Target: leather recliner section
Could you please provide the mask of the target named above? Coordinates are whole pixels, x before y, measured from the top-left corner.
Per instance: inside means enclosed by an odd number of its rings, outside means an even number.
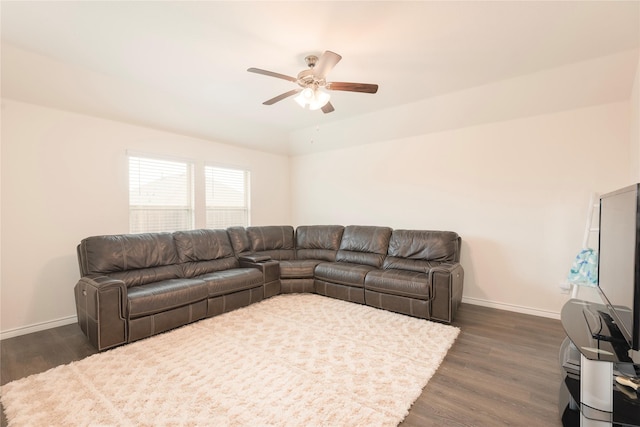
[[[344,227],[339,225],[317,225],[313,226],[298,226],[295,231],[295,260],[284,260],[280,262],[282,293],[307,292],[314,292],[314,274],[317,264],[328,261],[334,262],[341,242]]]
[[[461,267],[458,262],[460,255],[460,238],[455,232],[419,230],[393,230],[389,243],[387,255],[380,270],[372,271],[365,279],[365,297],[366,303],[377,307],[415,316],[450,322],[460,302],[463,276]]]
[[[372,226],[347,226],[344,230],[339,249],[336,254],[336,262],[318,264],[314,272],[315,276],[314,284],[315,290],[319,294],[365,304],[364,283],[365,278],[369,272],[381,267],[386,254],[391,233],[391,228]]]

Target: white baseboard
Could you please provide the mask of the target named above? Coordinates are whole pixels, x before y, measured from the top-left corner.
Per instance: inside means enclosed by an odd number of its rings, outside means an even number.
[[[464,303],[488,307],[503,310],[549,318],[560,320],[560,313],[544,310],[504,303],[498,303],[491,301],[475,298],[463,296],[462,301]]]
[[[1,340],[44,330],[75,323],[77,322],[77,317],[75,315],[48,321],[30,325],[16,328],[0,332],[0,340]]]

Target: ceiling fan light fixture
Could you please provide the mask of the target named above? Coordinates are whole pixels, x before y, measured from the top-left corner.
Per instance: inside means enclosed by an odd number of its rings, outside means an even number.
[[[343,82],[331,82],[326,80],[327,75],[342,58],[338,53],[326,51],[319,57],[312,55],[307,56],[305,60],[309,68],[298,73],[298,78],[258,68],[248,68],[247,71],[289,81],[297,84],[299,88],[288,91],[268,100],[262,103],[266,105],[271,105],[284,99],[295,95],[294,100],[303,108],[309,106],[310,110],[322,109],[323,113],[330,113],[336,110],[330,102],[330,94],[324,90],[367,93],[374,94],[379,89],[377,84]]]
[[[321,108],[327,104],[330,99],[330,95],[327,93],[318,89],[314,89],[307,87],[298,94],[294,99],[303,109],[308,105],[310,110],[317,110]]]
[[[295,101],[303,108],[305,108],[307,102],[306,101],[302,95],[302,92],[295,97],[294,98]]]
[[[314,100],[314,92],[310,87],[309,89],[308,87],[304,89],[294,98],[297,103],[303,108],[304,108]]]
[[[327,92],[317,89],[314,93],[314,98],[309,104],[309,110],[317,110],[321,108],[327,104],[330,100],[330,96]]]

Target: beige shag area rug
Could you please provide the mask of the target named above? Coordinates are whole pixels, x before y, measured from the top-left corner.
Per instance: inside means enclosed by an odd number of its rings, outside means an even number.
[[[459,333],[457,328],[313,294],[293,294],[278,296],[244,308],[196,323],[7,384],[1,388],[1,398],[10,426],[95,426],[100,425],[149,426],[395,426],[404,419],[410,407],[436,370]]]

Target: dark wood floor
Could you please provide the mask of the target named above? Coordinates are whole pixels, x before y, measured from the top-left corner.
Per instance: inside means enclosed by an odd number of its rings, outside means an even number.
[[[557,403],[561,375],[558,360],[558,349],[565,335],[559,321],[472,305],[462,304],[454,324],[463,330],[440,367],[411,409],[400,427],[457,426],[560,426]],[[82,334],[78,326],[74,324],[0,341],[0,385],[14,380],[83,358],[96,352]],[[0,425],[8,425],[3,411]]]
[[[463,304],[454,324],[461,328],[461,333],[438,370],[424,389],[419,399],[415,402],[401,427],[457,426],[538,426],[553,427],[562,425],[558,411],[558,396],[561,380],[558,352],[565,335],[560,321],[477,306]]]

